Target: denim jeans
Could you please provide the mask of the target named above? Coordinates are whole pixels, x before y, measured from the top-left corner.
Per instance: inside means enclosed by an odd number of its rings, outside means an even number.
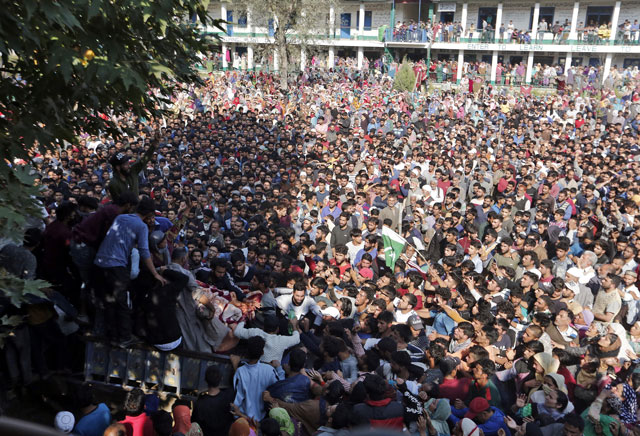
[[[72,241],[70,248],[70,252],[72,259],[78,270],[82,280],[85,284],[89,284],[90,272],[92,268],[96,253],[96,250],[92,247],[84,243],[80,243]]]

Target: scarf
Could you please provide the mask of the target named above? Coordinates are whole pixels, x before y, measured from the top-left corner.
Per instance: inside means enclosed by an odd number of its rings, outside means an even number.
[[[636,393],[631,386],[624,382],[623,387],[623,395],[624,399],[622,400],[616,396],[611,397],[607,399],[608,404],[617,412],[622,422],[626,424],[633,424],[637,421],[636,417],[637,405],[637,400]],[[609,390],[613,387],[609,384],[604,388]]]
[[[288,433],[289,435],[293,435],[295,431],[295,428],[290,416],[286,410],[282,408],[272,408],[269,413],[269,417],[274,419],[277,421],[281,431]]]
[[[450,433],[449,427],[447,423],[447,420],[451,414],[450,400],[446,399],[440,399],[430,398],[425,404],[424,408],[429,415],[432,424],[438,434],[449,435]],[[430,407],[434,402],[436,403],[435,410],[432,411]]]
[[[556,373],[560,365],[560,363],[558,359],[554,357],[551,353],[542,352],[535,355],[534,356],[535,361],[543,368],[543,374],[536,373],[536,379],[542,381],[543,381],[545,375]]]
[[[173,416],[175,424],[173,428],[173,433],[187,433],[191,427],[191,412],[188,406],[180,405],[173,408]]]
[[[239,418],[232,424],[229,432],[229,436],[255,436],[255,431],[251,427],[248,421],[244,418]]]

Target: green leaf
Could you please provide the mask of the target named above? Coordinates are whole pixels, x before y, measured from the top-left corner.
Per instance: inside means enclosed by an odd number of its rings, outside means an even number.
[[[90,20],[95,17],[100,13],[101,0],[90,0],[89,6],[87,14],[88,20]]]

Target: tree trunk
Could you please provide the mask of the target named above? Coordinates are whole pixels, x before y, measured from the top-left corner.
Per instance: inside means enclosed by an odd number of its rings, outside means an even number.
[[[278,28],[275,33],[275,41],[278,52],[279,71],[280,79],[280,88],[282,91],[286,91],[288,87],[288,64],[287,43],[286,38],[285,31]]]

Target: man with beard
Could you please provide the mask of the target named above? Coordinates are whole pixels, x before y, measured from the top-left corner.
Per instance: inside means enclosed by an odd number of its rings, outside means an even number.
[[[322,314],[319,307],[315,301],[311,296],[306,295],[306,282],[300,281],[294,284],[293,290],[292,294],[284,295],[279,296],[276,300],[278,306],[285,315],[290,319],[294,318],[299,320],[306,316],[312,316],[312,321],[315,314],[315,321],[322,321]]]
[[[112,199],[117,199],[124,191],[132,191],[137,197],[139,194],[139,182],[138,175],[146,166],[153,156],[158,144],[158,139],[154,138],[144,155],[134,164],[130,164],[128,156],[125,152],[117,152],[109,161],[113,169],[113,177],[109,183],[108,188],[109,193]]]

